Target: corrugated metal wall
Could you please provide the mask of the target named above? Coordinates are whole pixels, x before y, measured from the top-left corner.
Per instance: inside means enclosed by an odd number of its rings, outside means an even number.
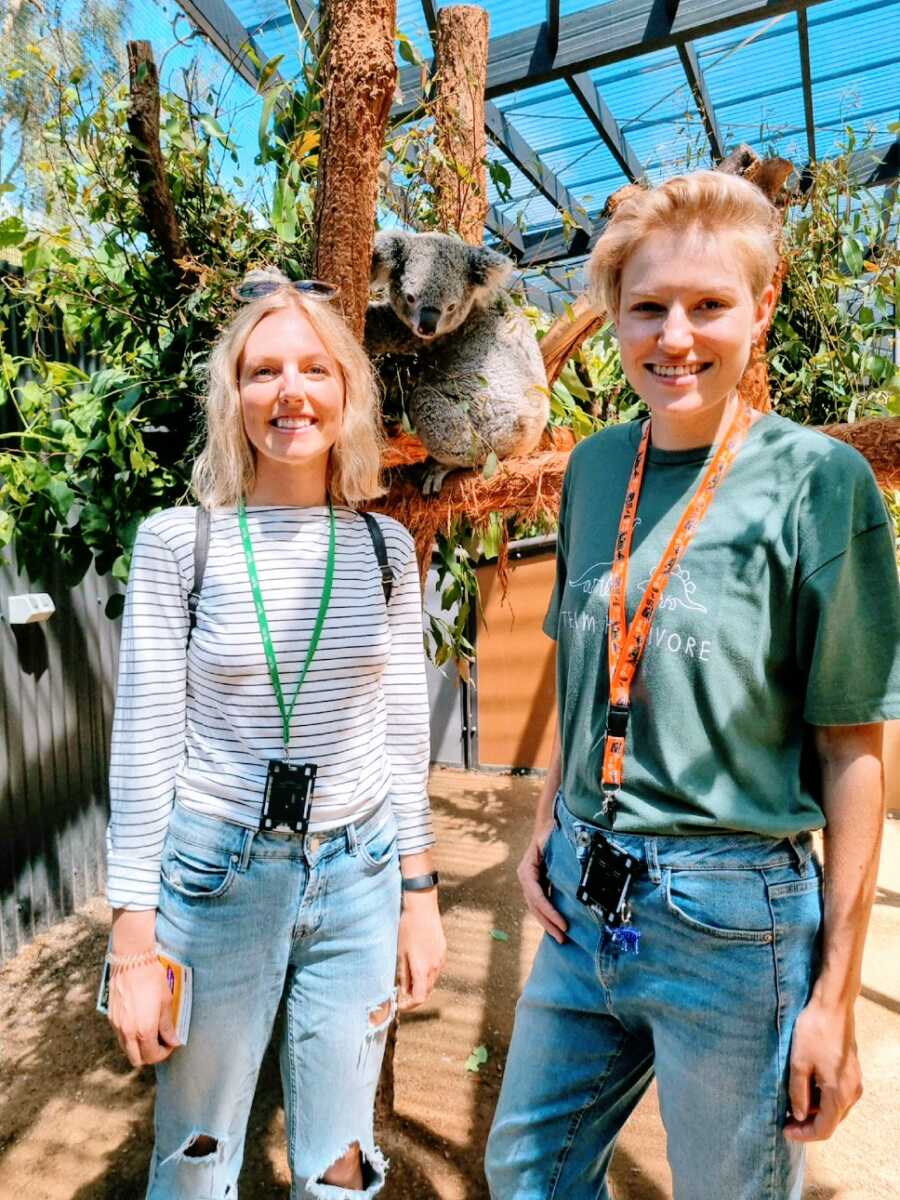
[[[44,588],[16,575],[14,552],[9,548],[0,567],[0,848],[0,962],[14,954],[38,932],[51,925],[103,889],[109,731],[112,711],[120,623],[105,618],[104,605],[117,584],[91,573],[72,591],[52,579]],[[47,623],[12,627],[8,620],[8,595],[48,589],[58,610]],[[3,332],[4,347],[13,355],[30,355],[33,338],[17,329],[14,317]],[[64,361],[71,358],[58,331],[51,330],[42,337],[42,349],[48,357]],[[0,431],[15,429],[15,412],[9,404],[0,406]],[[75,356],[80,366],[89,370],[91,364]]]
[[[38,932],[54,923],[103,889],[109,731],[112,712],[120,624],[104,616],[105,601],[117,585],[92,573],[73,591],[49,585],[57,611],[46,623],[12,626],[8,623],[8,595],[37,589],[8,567],[0,568],[0,668],[2,672],[2,712],[0,716],[0,961],[14,954]]]

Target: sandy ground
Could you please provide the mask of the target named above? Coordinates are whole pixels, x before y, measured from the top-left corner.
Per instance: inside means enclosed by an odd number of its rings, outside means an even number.
[[[397,1120],[380,1138],[393,1163],[384,1200],[479,1200],[488,1196],[481,1171],[483,1144],[497,1096],[516,995],[527,973],[540,933],[519,902],[513,870],[527,839],[537,780],[437,770],[432,779],[450,956],[442,983],[427,1008],[402,1020],[396,1064]],[[0,1196],[6,1200],[140,1200],[151,1139],[152,1073],[132,1071],[118,1052],[103,1020],[93,1012],[97,970],[104,948],[108,911],[99,900],[31,944],[0,973]],[[830,1143],[812,1148],[806,1200],[886,1200],[900,1196],[897,1162],[897,1081],[900,1077],[900,821],[887,821],[879,890],[865,962],[863,995],[858,1004],[858,1032],[867,1093]],[[289,1197],[277,1066],[271,1053],[265,1063],[253,1113],[241,1189],[242,1200]],[[664,1135],[652,1089],[622,1134],[612,1170],[617,1200],[663,1200],[671,1194]],[[489,1057],[477,1074],[466,1070],[466,1059],[477,1046],[485,1046]],[[491,936],[493,929],[508,934],[507,942]]]

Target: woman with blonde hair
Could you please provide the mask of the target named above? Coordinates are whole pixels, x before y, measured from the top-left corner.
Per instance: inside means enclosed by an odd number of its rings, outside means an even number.
[[[194,466],[194,490],[201,507],[163,510],[142,523],[135,545],[125,609],[112,752],[107,894],[114,911],[110,950],[110,1020],[132,1065],[157,1064],[158,1090],[148,1200],[236,1197],[249,1113],[261,1060],[282,998],[285,1011],[280,1051],[293,1197],[373,1197],[382,1185],[386,1165],[373,1137],[373,1102],[399,977],[402,1008],[425,1001],[444,960],[427,792],[429,745],[418,572],[411,537],[389,517],[363,517],[354,507],[380,494],[377,401],[369,361],[329,302],[337,289],[314,281],[290,282],[277,272],[253,272],[236,291],[244,304],[221,336],[211,355],[206,445]],[[192,968],[193,1006],[186,1045],[176,1042],[160,951]]]
[[[899,605],[892,527],[868,463],[848,446],[772,413],[751,412],[741,401],[737,384],[772,314],[780,221],[774,208],[753,184],[720,172],[699,172],[623,196],[591,256],[587,274],[596,302],[615,323],[625,374],[649,410],[649,420],[610,426],[576,446],[565,479],[558,538],[556,583],[544,629],[556,642],[559,732],[519,878],[529,907],[546,930],[520,1003],[486,1162],[493,1200],[594,1200],[608,1197],[607,1173],[618,1132],[655,1076],[677,1200],[795,1200],[801,1195],[804,1142],[827,1138],[861,1094],[853,1021],[865,932],[874,892],[882,817],[882,722],[900,716]],[[824,828],[824,881],[811,836]]]

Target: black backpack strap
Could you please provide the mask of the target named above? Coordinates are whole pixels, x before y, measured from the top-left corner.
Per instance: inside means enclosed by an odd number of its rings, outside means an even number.
[[[385,542],[382,531],[375,517],[370,512],[362,512],[362,516],[366,522],[380,570],[383,591],[386,605],[390,602],[394,579],[393,573],[389,565]]]
[[[189,620],[188,643],[196,624],[196,615],[203,583],[210,537],[210,511],[202,506],[198,506],[196,510],[195,538],[194,547],[194,575],[192,588],[188,596],[188,608]]]

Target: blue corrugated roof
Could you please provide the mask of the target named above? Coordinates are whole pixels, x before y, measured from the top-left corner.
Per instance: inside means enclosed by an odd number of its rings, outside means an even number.
[[[837,152],[849,125],[860,139],[888,140],[890,127],[900,116],[897,81],[900,58],[900,0],[832,0],[807,7],[816,146],[819,158]],[[808,156],[797,15],[793,12],[697,40],[694,45],[726,150],[744,141],[762,153],[778,153],[803,166]],[[708,137],[675,46],[595,69],[589,74],[651,182],[711,161]],[[563,79],[502,94],[493,101],[542,162],[589,212],[599,212],[609,194],[625,183],[627,178]],[[284,0],[229,0],[232,9],[267,58],[284,55],[279,70],[288,79],[299,74],[303,47]],[[508,159],[502,149],[490,145],[489,159],[503,162],[511,176],[511,198],[503,201],[494,187],[489,199],[505,217],[534,233],[554,229],[560,225],[560,212]],[[172,42],[172,22],[179,12],[175,0],[131,0],[126,23],[130,34],[150,38],[159,56]],[[230,91],[243,174],[252,174],[260,100],[244,82],[236,81]],[[546,18],[546,0],[485,0],[492,39],[541,23]],[[205,78],[221,80],[229,69],[210,47],[195,39],[166,56],[163,82],[178,86],[179,72],[199,57]],[[421,0],[398,0],[398,28],[427,60],[432,52]],[[560,0],[561,17],[574,19],[597,0]]]

